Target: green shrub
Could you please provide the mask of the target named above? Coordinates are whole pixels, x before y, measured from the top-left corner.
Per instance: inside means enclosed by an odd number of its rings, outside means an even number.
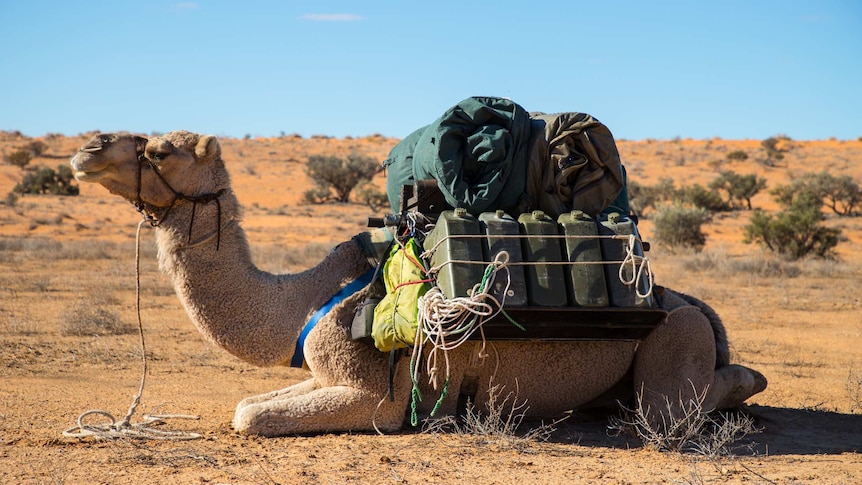
[[[856,209],[862,206],[862,188],[848,175],[834,176],[825,171],[818,175],[818,179],[824,196],[823,203],[828,207],[836,214],[843,216],[847,216],[858,215],[859,213]]]
[[[710,190],[698,184],[681,188],[677,193],[675,199],[679,203],[687,204],[714,212],[727,211],[731,209],[730,205],[722,199],[721,195],[714,190]]]
[[[334,199],[331,192],[328,187],[317,187],[306,190],[303,195],[305,203],[310,204],[318,204],[326,202]]]
[[[45,166],[38,167],[37,171],[27,173],[20,184],[16,185],[14,191],[23,194],[46,194],[74,196],[79,194],[79,189],[77,185],[73,184],[74,177],[71,168],[65,165],[59,165],[57,171]]]
[[[749,158],[748,154],[742,150],[735,150],[727,153],[726,158],[729,160],[737,160],[741,161]]]
[[[18,150],[3,156],[4,162],[18,167],[22,169],[29,164],[33,157],[29,151],[25,150]]]
[[[9,207],[15,207],[17,203],[19,196],[13,191],[7,194],[4,200],[5,205]]]
[[[317,186],[319,194],[331,190],[335,192],[334,199],[340,202],[348,202],[351,193],[354,188],[372,179],[375,174],[382,170],[381,164],[373,158],[351,154],[345,159],[333,156],[314,155],[309,157],[305,172],[310,176]]]
[[[810,194],[839,216],[852,216],[860,214],[858,210],[862,205],[862,188],[848,175],[836,176],[825,171],[818,173],[807,173],[796,179],[790,184],[777,187],[770,192],[779,203],[788,208],[796,201],[800,194],[806,193]]]
[[[25,145],[24,150],[29,151],[34,158],[42,156],[49,148],[47,144],[39,140],[33,140]]]
[[[749,211],[752,209],[751,198],[761,191],[765,187],[767,182],[765,178],[759,177],[755,174],[741,175],[729,170],[720,171],[720,175],[710,183],[709,188],[716,191],[724,191],[727,195],[727,206],[731,208],[747,207]]]
[[[655,207],[656,197],[653,187],[641,184],[633,180],[628,180],[627,185],[627,189],[629,197],[629,202],[631,210],[642,217],[646,208]]]
[[[699,207],[686,207],[679,204],[665,206],[659,209],[654,218],[654,235],[657,240],[672,247],[679,247],[688,248],[700,251],[706,243],[706,237],[702,230],[702,225],[711,220],[711,214],[706,210]]]
[[[370,183],[366,183],[356,189],[356,198],[359,202],[368,206],[372,211],[376,211],[381,208],[389,205],[387,194],[380,190]]]
[[[630,205],[632,211],[642,217],[648,208],[655,208],[657,203],[671,200],[675,198],[677,192],[672,178],[661,178],[656,185],[650,186],[640,184],[631,179],[627,183]]]
[[[839,229],[828,228],[822,225],[823,216],[820,210],[821,202],[812,192],[804,192],[797,196],[789,208],[775,215],[768,215],[759,210],[752,215],[750,222],[745,228],[745,244],[756,243],[790,260],[797,260],[810,255],[823,258],[834,258],[834,249],[840,240],[841,233]]]
[[[770,137],[762,141],[761,144],[762,147],[765,151],[767,156],[766,165],[771,166],[775,165],[775,161],[784,159],[783,150],[779,149],[778,146],[779,138],[774,137]]]

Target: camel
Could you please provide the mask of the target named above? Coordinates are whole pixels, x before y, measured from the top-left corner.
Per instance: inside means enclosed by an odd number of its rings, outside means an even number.
[[[128,133],[109,133],[93,136],[70,161],[78,181],[98,184],[130,202],[155,225],[160,270],[168,275],[189,318],[204,337],[243,361],[260,366],[288,365],[307,320],[334,294],[371,269],[374,258],[380,257],[363,242],[372,239],[367,231],[339,244],[317,266],[295,274],[272,274],[256,268],[251,262],[249,246],[241,222],[241,207],[233,190],[217,137],[178,131],[148,139]],[[728,343],[722,321],[708,305],[692,297],[667,290],[657,298],[668,317],[642,341],[488,341],[489,359],[476,360],[476,346],[466,344],[449,352],[451,392],[441,401],[436,415],[456,415],[461,384],[478,383],[473,402],[475,409],[484,409],[493,386],[501,386],[528,404],[527,417],[554,418],[593,402],[623,385],[627,397],[639,396],[657,419],[669,412],[667,402],[685,402],[705,391],[703,409],[733,408],[767,387],[766,378],[755,370],[729,363]],[[390,354],[378,351],[371,343],[350,338],[350,324],[367,288],[346,297],[319,320],[303,341],[304,360],[311,377],[302,382],[274,392],[246,398],[237,404],[232,425],[239,433],[269,436],[361,431],[395,432],[403,427],[410,403],[412,382],[407,359],[398,359],[390,376]],[[441,391],[422,379],[416,414],[428,417]]]

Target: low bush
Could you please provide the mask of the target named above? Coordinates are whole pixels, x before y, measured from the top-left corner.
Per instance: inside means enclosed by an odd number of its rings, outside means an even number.
[[[682,399],[675,403],[666,399],[666,409],[662,410],[662,419],[655,419],[658,410],[652,410],[642,402],[642,392],[637,394],[637,401],[634,409],[625,409],[622,417],[612,418],[608,428],[614,433],[634,435],[639,438],[646,447],[662,451],[670,451],[705,456],[712,459],[725,456],[732,456],[738,441],[748,435],[762,432],[755,425],[752,418],[741,413],[711,413],[703,407],[706,390],[686,401]]]
[[[306,172],[317,185],[315,196],[318,200],[323,199],[322,195],[331,191],[334,192],[334,200],[341,202],[348,202],[350,195],[354,188],[370,181],[375,174],[382,170],[381,164],[373,158],[351,154],[345,159],[333,156],[314,155],[309,157],[306,168]],[[309,200],[308,193],[305,200]]]
[[[725,170],[720,172],[719,176],[710,183],[709,188],[713,190],[723,192],[727,194],[726,205],[732,209],[747,207],[748,211],[752,209],[751,199],[765,187],[767,182],[765,178],[759,177],[755,174],[741,175],[729,170]]]
[[[48,194],[73,196],[79,194],[79,187],[73,183],[74,179],[73,173],[70,167],[66,165],[58,165],[57,171],[45,166],[40,167],[35,171],[26,174],[20,184],[16,185],[14,192],[22,194]]]
[[[834,249],[840,241],[841,229],[827,228],[822,224],[823,216],[820,210],[820,200],[811,192],[802,192],[787,209],[775,215],[770,215],[758,210],[752,216],[748,225],[744,226],[745,244],[756,243],[790,260],[797,260],[810,255],[823,258],[834,258]]]
[[[740,150],[735,150],[728,153],[727,152],[726,158],[729,160],[745,160],[749,158],[748,154],[744,151]]]
[[[705,209],[698,207],[688,207],[678,204],[661,207],[654,218],[654,235],[657,240],[671,247],[679,247],[688,248],[700,251],[705,244],[706,238],[701,226],[711,220],[711,215]]]
[[[384,207],[388,207],[389,203],[386,193],[378,189],[370,183],[366,183],[356,189],[356,197],[357,201],[366,205],[373,211],[377,211]]]
[[[518,402],[517,392],[510,392],[504,396],[502,386],[494,385],[489,390],[489,395],[484,411],[476,408],[472,402],[468,402],[465,415],[461,419],[451,416],[426,420],[423,427],[423,432],[433,434],[452,431],[458,436],[475,438],[479,444],[494,444],[505,448],[523,451],[530,443],[547,441],[556,430],[555,426],[567,418],[565,417],[548,424],[543,423],[524,432],[518,430],[524,422],[528,407],[526,401]]]
[[[650,186],[640,184],[633,180],[627,181],[627,186],[631,210],[641,217],[645,217],[647,209],[655,209],[658,202],[670,201],[676,197],[677,192],[672,178],[661,178],[656,185]]]
[[[3,158],[4,163],[10,164],[18,167],[22,169],[26,167],[29,164],[33,157],[29,151],[25,150],[17,150],[7,155],[4,155]]]
[[[693,185],[684,187],[677,191],[675,200],[679,203],[687,204],[713,212],[730,211],[732,206],[722,199],[721,195],[717,192],[704,187],[698,184]]]
[[[797,178],[787,185],[781,185],[770,191],[776,201],[788,208],[801,194],[809,193],[837,215],[842,216],[850,216],[859,215],[859,209],[862,205],[862,189],[850,175],[836,176],[825,171],[818,173],[809,173]]]
[[[118,314],[106,308],[103,302],[96,301],[90,302],[81,302],[66,313],[64,317],[65,322],[61,332],[65,336],[101,336],[129,334],[135,331],[134,327],[123,322]]]

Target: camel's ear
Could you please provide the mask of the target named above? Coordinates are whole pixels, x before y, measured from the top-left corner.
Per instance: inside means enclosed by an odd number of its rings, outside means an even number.
[[[135,135],[134,138],[136,149],[137,154],[140,156],[144,151],[148,140],[146,137],[140,136]]]
[[[212,135],[206,135],[201,137],[195,147],[195,152],[196,158],[200,161],[211,161],[220,158],[221,153],[220,149],[220,145],[216,137]]]

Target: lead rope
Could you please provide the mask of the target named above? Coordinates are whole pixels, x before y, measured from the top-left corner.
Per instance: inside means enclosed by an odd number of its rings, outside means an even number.
[[[614,236],[614,238],[627,241],[626,253],[622,262],[621,262],[618,274],[620,281],[625,285],[634,287],[636,295],[641,298],[648,298],[653,294],[654,278],[651,268],[649,259],[644,256],[639,256],[634,253],[636,243],[639,239],[635,234]],[[628,264],[632,265],[631,279],[625,278],[625,269]],[[640,290],[638,282],[646,280],[646,293],[642,294]]]
[[[200,420],[200,416],[175,414],[161,415],[144,415],[144,421],[140,423],[130,424],[131,419],[140,403],[145,384],[148,367],[141,314],[140,255],[140,236],[142,224],[149,221],[145,218],[139,222],[136,232],[135,259],[136,287],[136,311],[142,359],[142,373],[139,388],[125,417],[119,422],[108,411],[92,409],[84,412],[78,417],[76,426],[63,431],[63,436],[77,438],[93,437],[99,439],[133,438],[138,439],[171,440],[191,440],[203,438],[199,433],[155,429],[151,426],[164,424],[167,418]],[[109,422],[105,424],[95,425],[84,424],[84,418],[92,415],[100,415],[108,418]]]

